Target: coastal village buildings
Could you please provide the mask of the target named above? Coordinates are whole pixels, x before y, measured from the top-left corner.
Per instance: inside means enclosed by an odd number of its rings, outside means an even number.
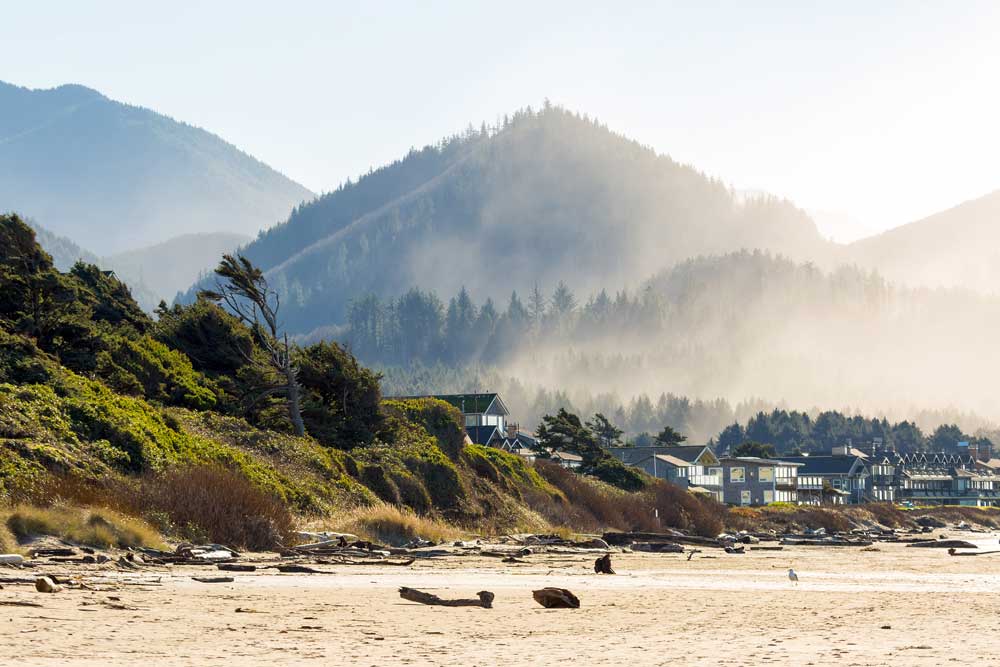
[[[876,439],[866,450],[847,444],[833,449],[830,453],[769,458],[719,456],[709,446],[699,445],[632,447],[611,447],[606,451],[626,464],[695,493],[704,494],[731,505],[751,506],[782,502],[805,504],[854,504],[868,502],[904,502],[920,505],[1000,506],[1000,460],[992,458],[992,451],[986,446],[961,443],[956,452],[899,454]],[[583,462],[579,455],[563,451],[542,452],[537,439],[510,420],[510,412],[498,393],[470,393],[432,396],[456,407],[462,414],[469,442],[500,448],[532,461],[542,453],[565,468],[579,468]]]

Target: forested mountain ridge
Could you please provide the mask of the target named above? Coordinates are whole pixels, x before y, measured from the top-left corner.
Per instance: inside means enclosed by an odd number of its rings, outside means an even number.
[[[226,231],[249,235],[286,217],[293,206],[314,196],[310,191],[214,135],[143,108],[118,103],[84,86],[67,85],[48,90],[32,90],[0,82],[0,210],[24,213],[55,234],[69,237],[101,256],[153,244],[184,233]]]
[[[917,221],[851,244],[844,250],[848,259],[862,265],[874,267],[891,279],[917,285],[963,287],[1000,295],[1000,189],[987,195]]]
[[[813,256],[827,247],[809,217],[788,202],[770,198],[741,199],[723,184],[562,108],[548,106],[539,112],[521,111],[492,128],[483,127],[423,149],[295,210],[286,223],[266,231],[244,249],[245,255],[268,272],[269,281],[283,294],[289,328],[300,333],[345,321],[350,300],[362,294],[397,295],[414,286],[451,292],[464,284],[481,299],[564,279],[580,289],[633,284],[662,267],[694,255],[760,247],[795,256]]]

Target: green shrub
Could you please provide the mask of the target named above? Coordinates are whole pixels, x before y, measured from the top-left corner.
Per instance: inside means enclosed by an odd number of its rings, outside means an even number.
[[[639,491],[646,488],[648,477],[635,467],[629,466],[610,455],[603,455],[585,469],[587,473],[609,484],[626,491]]]
[[[446,402],[436,399],[427,397],[411,399],[396,399],[384,401],[383,406],[390,415],[422,426],[426,432],[436,439],[438,447],[452,459],[457,458],[462,451],[466,435],[462,420],[462,416],[458,409]]]

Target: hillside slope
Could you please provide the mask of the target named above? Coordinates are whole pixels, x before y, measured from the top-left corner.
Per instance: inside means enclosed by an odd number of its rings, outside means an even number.
[[[890,279],[917,285],[953,287],[964,287],[990,293],[1000,293],[1000,189],[985,196],[917,221],[851,244],[846,250],[848,258],[858,264],[875,268]]]
[[[266,231],[245,249],[247,256],[267,271],[271,283],[285,295],[283,315],[292,331],[303,332],[344,321],[348,301],[363,294],[395,295],[413,286],[451,292],[464,284],[478,297],[509,295],[512,289],[525,290],[536,283],[546,286],[563,279],[582,289],[635,282],[666,265],[697,254],[763,247],[797,256],[819,254],[826,246],[808,216],[787,202],[766,198],[739,200],[726,186],[597,124],[557,107],[538,112],[520,112],[498,128],[473,131],[416,152],[295,210],[287,222]]]
[[[0,210],[21,212],[58,235],[67,236],[101,256],[156,243],[184,233],[223,231],[249,235],[286,217],[293,206],[314,196],[311,192],[209,132],[173,120],[149,110],[120,103],[82,86],[68,84],[51,90],[32,90],[0,82]]]

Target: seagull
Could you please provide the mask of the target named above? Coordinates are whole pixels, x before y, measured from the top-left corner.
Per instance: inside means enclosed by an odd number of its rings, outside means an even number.
[[[793,569],[789,568],[788,573],[788,578],[793,584],[797,585],[799,580],[797,573]]]

